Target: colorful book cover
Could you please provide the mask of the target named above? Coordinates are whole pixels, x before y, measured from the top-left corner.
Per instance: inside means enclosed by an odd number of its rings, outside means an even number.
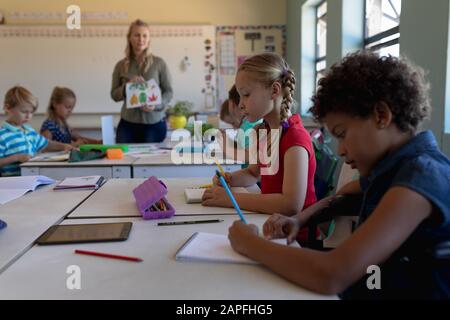
[[[148,82],[138,83],[128,83],[126,86],[127,108],[136,108],[141,107],[145,105],[150,106],[155,106],[161,104],[162,100],[161,92],[160,88],[154,79],[150,79]]]

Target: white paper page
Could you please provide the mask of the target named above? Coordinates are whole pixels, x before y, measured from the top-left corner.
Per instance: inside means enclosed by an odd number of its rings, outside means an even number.
[[[12,190],[0,190],[0,204],[2,204],[2,205],[8,202],[16,199],[19,198],[29,191],[30,190],[24,189],[14,189]]]
[[[252,264],[256,264],[258,263],[240,254],[233,250],[229,242],[227,235],[198,232],[177,252],[176,259],[182,261],[197,261],[210,262],[229,263]],[[278,239],[272,241],[286,246],[286,239]],[[292,246],[299,247],[298,243],[294,242]]]
[[[16,177],[4,177],[0,178],[0,189],[7,190],[25,190],[29,191],[31,190],[35,190],[38,185],[45,184],[51,184],[56,181],[45,176],[18,176]]]
[[[58,187],[67,187],[88,186],[95,186],[101,177],[99,174],[95,176],[76,177],[72,177],[66,178],[59,184],[58,183]]]

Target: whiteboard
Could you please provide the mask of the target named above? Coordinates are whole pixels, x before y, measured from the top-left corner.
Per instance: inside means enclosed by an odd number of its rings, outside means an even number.
[[[82,26],[81,30],[70,30],[61,26],[0,26],[0,93],[3,98],[7,90],[16,85],[22,85],[31,91],[39,100],[38,113],[45,113],[52,89],[55,85],[70,87],[78,97],[74,113],[119,113],[122,103],[115,103],[110,96],[112,75],[115,64],[124,57],[128,26]],[[151,42],[150,47],[154,55],[161,57],[167,64],[171,74],[174,96],[170,104],[172,105],[179,100],[188,100],[194,104],[195,111],[216,111],[215,30],[215,26],[151,26],[150,38]],[[188,57],[188,64],[184,63],[186,57]]]

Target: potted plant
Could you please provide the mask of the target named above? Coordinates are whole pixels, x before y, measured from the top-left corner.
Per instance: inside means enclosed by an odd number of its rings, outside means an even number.
[[[193,105],[191,102],[187,101],[178,101],[173,107],[169,107],[167,111],[167,113],[169,117],[169,123],[171,127],[171,128],[176,129],[184,128],[186,126],[187,120],[187,119],[192,112],[191,112]]]

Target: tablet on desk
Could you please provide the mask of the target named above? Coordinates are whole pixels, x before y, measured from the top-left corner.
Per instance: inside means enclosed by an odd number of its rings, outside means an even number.
[[[60,225],[50,227],[47,231],[36,240],[36,243],[42,245],[77,243],[98,242],[119,241],[123,241],[127,239],[132,226],[132,222],[126,222],[122,223],[112,223],[90,224]]]

